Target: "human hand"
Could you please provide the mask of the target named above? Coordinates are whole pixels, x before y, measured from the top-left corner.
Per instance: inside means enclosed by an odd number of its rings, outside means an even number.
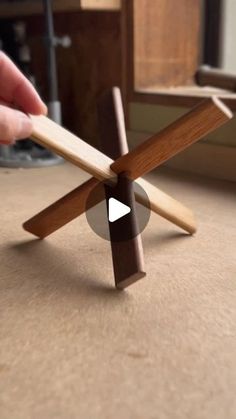
[[[13,144],[16,140],[26,138],[30,136],[33,128],[31,120],[25,113],[30,113],[36,115],[47,113],[47,108],[32,85],[7,56],[2,52],[0,52],[0,144]]]

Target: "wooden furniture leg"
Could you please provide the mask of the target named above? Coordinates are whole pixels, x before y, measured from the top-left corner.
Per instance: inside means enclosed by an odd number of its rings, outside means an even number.
[[[114,272],[116,287],[122,289],[130,285],[145,276],[144,260],[141,236],[138,232],[138,222],[135,209],[135,198],[133,184],[124,174],[118,175],[118,183],[114,188],[105,184],[105,188],[107,207],[110,198],[115,198],[131,208],[131,212],[114,223],[109,223],[110,237]],[[98,113],[100,136],[100,141],[102,150],[105,154],[114,159],[128,152],[128,146],[126,134],[121,94],[119,88],[114,88],[102,96],[98,103]],[[127,231],[129,238],[127,241]]]

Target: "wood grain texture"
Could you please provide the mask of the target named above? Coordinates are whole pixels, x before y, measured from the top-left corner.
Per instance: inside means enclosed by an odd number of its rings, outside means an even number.
[[[100,182],[94,178],[90,179],[49,206],[27,221],[23,225],[24,229],[40,238],[45,238],[85,212],[86,208],[86,201],[89,194]],[[153,212],[171,222],[191,234],[195,233],[197,229],[196,221],[192,211],[175,199],[171,197],[145,179],[139,178],[136,181],[145,191],[149,198],[149,202],[146,201],[143,196],[136,192],[135,197],[138,203],[151,208]],[[103,186],[101,183],[101,190],[97,197],[97,203],[101,202],[105,197],[103,191]],[[95,199],[93,204],[96,205]]]
[[[93,149],[93,153],[97,156],[105,158],[105,168],[101,169],[100,161],[91,167],[91,162],[87,161],[88,155],[85,155],[82,164],[80,154],[81,150],[78,144],[82,144],[82,149],[90,150],[90,146],[71,134],[61,127],[57,125],[57,132],[60,138],[59,147],[52,131],[48,131],[48,126],[54,129],[56,124],[52,122],[48,125],[48,119],[44,117],[33,117],[34,129],[34,137],[36,141],[48,148],[55,151],[60,147],[61,154],[67,159],[80,167],[87,169],[91,172],[95,172],[98,179],[104,180],[111,176],[111,172],[107,169],[107,164],[114,161],[101,153]],[[137,181],[146,191],[149,197],[150,204],[153,211],[170,221],[184,229],[190,233],[196,232],[196,224],[192,212],[176,201],[156,188],[154,188],[147,182],[137,178]],[[65,220],[61,219],[60,222],[54,222],[54,212],[57,207],[63,207],[66,201],[71,199],[70,193],[68,198],[67,196],[39,214],[38,223],[45,223],[42,235],[40,232],[40,237],[48,235],[80,214],[80,210],[73,210],[67,213]],[[74,142],[78,141],[76,152],[80,155],[71,155],[69,147],[69,157],[64,139],[69,135],[70,141]],[[37,215],[23,227],[34,234],[38,235],[37,224]],[[78,195],[78,200],[84,199],[84,191],[83,186],[76,189],[71,197]],[[137,201],[145,204],[142,197],[137,196]],[[46,131],[43,127],[46,119]],[[50,224],[55,226],[48,229],[47,228]],[[40,119],[41,123],[37,124]],[[117,176],[113,173],[114,177]],[[168,211],[168,205],[170,209]]]
[[[60,126],[47,117],[41,116],[35,116],[29,115],[33,123],[33,127],[32,139],[41,145],[53,151],[92,175],[98,179],[102,180],[116,177],[115,173],[111,172],[110,166],[113,161],[108,157],[91,146],[64,128]]]
[[[163,130],[144,142],[126,155],[119,158],[110,166],[115,173],[128,172],[131,179],[135,179],[152,170],[192,144],[230,120],[233,116],[231,112],[219,99],[214,97],[203,102]]]
[[[148,203],[141,194],[136,194],[136,201],[146,206],[150,206],[151,210],[155,213],[159,215],[187,232],[193,235],[197,230],[197,224],[193,212],[181,203],[175,199],[171,197],[158,188],[157,188],[149,182],[142,178],[135,180],[145,191],[149,199]]]
[[[201,0],[177,0],[160,0],[156,1],[150,0],[130,0],[133,4],[133,16],[132,16],[134,28],[134,51],[130,53],[134,56],[135,90],[139,88],[146,87],[155,84],[162,86],[172,86],[185,85],[192,82],[198,65],[200,46],[201,4]]]
[[[207,66],[204,66],[200,67],[196,74],[196,79],[197,83],[201,86],[213,86],[232,91],[232,92],[236,92],[236,74],[228,73],[222,70],[223,69],[214,68]]]
[[[57,201],[46,208],[33,217],[26,221],[23,225],[24,229],[40,238],[44,238],[56,231],[80,215],[85,212],[86,201],[89,194],[92,189],[100,183],[96,178],[90,178],[90,179],[61,198]],[[143,196],[136,192],[135,197],[137,202],[151,208],[153,212],[171,222],[192,235],[196,232],[197,226],[193,212],[185,206],[162,191],[144,179],[141,178],[136,180],[136,181],[145,191],[149,198],[149,202],[145,201]],[[101,191],[97,198],[99,203],[104,197],[103,189],[103,184],[101,184]],[[93,205],[96,205],[95,200]]]
[[[105,186],[107,206],[110,198],[115,198],[131,208],[131,212],[114,223],[109,223],[109,228],[114,272],[116,287],[122,289],[132,284],[145,276],[144,260],[141,236],[139,233],[138,221],[135,209],[135,198],[133,184],[124,174],[118,175],[118,181],[116,187]],[[103,152],[113,159],[128,152],[128,147],[125,126],[123,109],[120,90],[116,87],[103,94],[98,103],[98,114],[100,133],[100,143]]]
[[[91,191],[95,189],[97,193],[97,203],[101,202],[105,197],[103,185],[100,181],[95,178],[90,178],[90,179],[51,205],[28,220],[23,225],[24,229],[42,239],[56,231],[86,211],[86,205],[87,199]],[[94,205],[96,205],[95,194],[94,196]],[[101,187],[99,190],[99,183]]]

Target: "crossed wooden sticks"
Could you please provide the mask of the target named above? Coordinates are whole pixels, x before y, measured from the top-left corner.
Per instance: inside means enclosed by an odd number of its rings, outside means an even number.
[[[122,196],[122,201],[132,208],[130,214],[117,221],[116,227],[109,224],[115,280],[117,288],[124,288],[141,278],[145,275],[141,237],[138,233],[135,205],[135,200],[155,212],[161,216],[192,234],[197,230],[193,212],[140,177],[158,166],[176,154],[227,122],[233,116],[230,110],[217,98],[213,97],[204,101],[169,126],[145,141],[133,150],[128,152],[123,110],[120,92],[115,86],[111,91],[104,95],[98,103],[98,111],[100,127],[101,144],[104,154],[44,116],[31,116],[34,128],[32,137],[36,142],[53,151],[92,175],[93,177],[24,223],[23,227],[40,238],[44,238],[86,211],[86,202],[90,193],[96,187],[96,195],[92,205],[96,205],[104,199],[104,180],[106,200],[115,195],[118,200]],[[134,179],[145,190],[149,198],[149,203],[140,192],[134,192],[133,183]],[[120,231],[124,231],[124,240],[115,241],[117,225]],[[130,240],[125,239],[125,232],[128,227],[134,233]],[[115,188],[111,186],[111,182],[117,182]]]

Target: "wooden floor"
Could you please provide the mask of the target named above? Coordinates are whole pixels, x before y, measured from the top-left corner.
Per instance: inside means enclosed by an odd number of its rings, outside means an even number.
[[[67,164],[58,167],[29,170],[0,169],[0,194],[1,198],[0,239],[0,419],[116,419],[120,418],[129,419],[234,419],[236,408],[236,255],[236,183],[211,180],[161,169],[147,179],[195,210],[199,223],[199,232],[192,238],[154,214],[143,234],[147,277],[123,293],[114,290],[109,243],[94,235],[87,223],[84,215],[44,241],[38,241],[21,229],[22,222],[82,182],[86,176],[78,169]]]

